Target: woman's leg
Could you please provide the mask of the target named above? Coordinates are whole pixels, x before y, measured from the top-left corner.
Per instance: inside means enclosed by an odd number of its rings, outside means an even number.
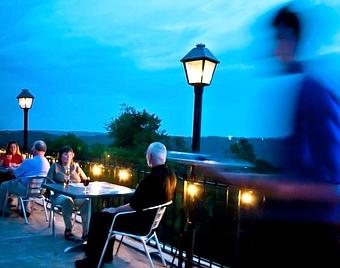
[[[72,230],[72,215],[74,207],[74,203],[72,198],[64,195],[61,195],[57,196],[54,202],[54,205],[57,205],[61,207],[63,217],[65,225],[65,229],[70,230]]]

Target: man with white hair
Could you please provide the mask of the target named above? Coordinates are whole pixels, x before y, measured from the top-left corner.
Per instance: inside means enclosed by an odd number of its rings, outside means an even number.
[[[9,181],[3,182],[0,187],[0,206],[2,209],[5,199],[7,190],[10,189],[10,193],[16,193],[21,195],[25,194],[27,189],[28,177],[37,175],[42,176],[46,176],[49,169],[50,165],[46,158],[44,156],[47,150],[47,147],[44,141],[38,140],[33,143],[32,149],[33,159],[27,159],[17,168],[13,170],[15,178]],[[26,210],[26,214],[28,218],[31,212],[31,208],[27,204],[31,202],[25,202]],[[20,212],[20,215],[23,215],[23,212]]]
[[[149,145],[146,154],[147,165],[151,168],[151,173],[147,175],[139,184],[131,198],[128,204],[117,207],[105,208],[100,212],[92,214],[91,219],[86,249],[86,258],[75,261],[75,267],[87,267],[85,268],[97,267],[100,257],[102,251],[113,219],[116,213],[135,210],[139,211],[145,208],[159,205],[172,200],[176,184],[176,175],[165,166],[167,153],[166,147],[161,142],[154,142]],[[137,232],[143,228],[143,223],[140,219],[134,218],[128,216],[120,221],[115,225],[114,229],[127,232],[133,231]],[[111,262],[114,242],[113,238],[107,247],[104,258],[104,262]]]

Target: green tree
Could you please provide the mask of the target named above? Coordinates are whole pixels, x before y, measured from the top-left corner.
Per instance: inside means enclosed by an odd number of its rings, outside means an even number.
[[[74,151],[76,156],[76,159],[83,160],[87,160],[88,158],[88,147],[85,143],[85,142],[75,135],[70,133],[66,135],[63,135],[59,137],[53,141],[49,141],[48,146],[48,153],[56,156],[60,148],[67,145],[71,147]]]
[[[255,154],[254,153],[252,144],[248,142],[248,140],[244,138],[241,138],[241,139],[230,145],[230,150],[231,152],[236,158],[246,160],[250,162],[254,162],[256,158]]]
[[[108,155],[106,146],[104,144],[96,143],[90,146],[89,147],[88,161],[89,160],[103,161],[106,162],[106,156]]]
[[[106,126],[109,135],[113,140],[113,147],[112,149],[113,157],[120,161],[127,161],[135,163],[145,163],[144,153],[147,147],[151,142],[158,141],[166,142],[166,135],[165,131],[161,130],[161,120],[154,114],[150,114],[144,110],[141,112],[130,106],[123,104],[121,114],[116,118],[107,123]]]
[[[241,138],[241,139],[230,145],[230,150],[231,152],[236,158],[246,160],[254,164],[255,166],[254,171],[260,172],[271,173],[276,172],[279,170],[275,167],[269,162],[265,160],[256,158],[255,154],[254,153],[252,144],[248,142],[248,140],[244,138]]]

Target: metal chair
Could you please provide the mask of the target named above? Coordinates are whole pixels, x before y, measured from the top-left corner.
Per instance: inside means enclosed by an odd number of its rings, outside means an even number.
[[[49,218],[48,223],[49,221],[48,228],[50,228],[51,227],[51,223],[52,223],[52,234],[55,238],[56,235],[55,228],[55,214],[56,212],[60,212],[61,214],[61,207],[60,205],[56,205],[53,203],[53,199],[54,193],[52,190],[50,193],[50,205],[51,203],[50,210]],[[73,227],[76,221],[76,218],[79,212],[79,208],[78,207],[74,207],[73,212],[74,217],[72,219],[72,225]]]
[[[19,193],[11,192],[7,191],[5,200],[3,208],[3,215],[5,211],[7,206],[8,197],[11,196],[17,196],[17,197],[19,201],[19,205],[22,209],[26,225],[27,223],[28,225],[28,221],[24,204],[26,202],[30,202],[38,200],[42,200],[46,221],[48,221],[47,210],[45,198],[43,194],[44,190],[41,185],[45,182],[46,178],[45,176],[29,176],[26,190],[26,193],[23,195],[17,194]]]
[[[118,235],[122,235],[117,249],[116,254],[117,255],[124,237],[125,236],[133,238],[139,240],[143,243],[143,246],[151,267],[154,268],[154,264],[153,263],[146,243],[152,239],[155,241],[159,254],[162,260],[163,265],[166,266],[166,262],[163,255],[158,239],[156,232],[156,230],[160,223],[166,209],[168,205],[172,204],[172,201],[159,205],[143,209],[141,212],[133,211],[123,212],[117,213],[114,217],[101,255],[97,268],[101,267],[102,262],[105,254],[106,249],[111,238],[112,239]],[[146,213],[154,211],[155,215],[153,220],[151,224],[147,229],[147,231],[143,234],[137,234],[125,232],[114,230],[114,226],[116,221],[121,217],[128,214],[132,215],[138,213]]]

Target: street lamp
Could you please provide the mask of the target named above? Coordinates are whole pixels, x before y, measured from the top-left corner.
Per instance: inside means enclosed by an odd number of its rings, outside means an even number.
[[[188,84],[194,86],[195,97],[194,104],[193,134],[192,139],[192,152],[199,152],[200,150],[202,102],[203,88],[206,86],[210,85],[216,66],[219,62],[210,51],[206,48],[204,44],[199,44],[180,60],[183,63]],[[189,210],[187,216],[187,225],[186,238],[188,242],[186,246],[186,260],[185,267],[188,268],[192,267],[194,242],[195,240],[194,213],[194,198],[192,198],[189,204]],[[184,186],[183,196],[183,205],[181,209],[181,231],[182,237],[185,233],[184,228],[186,200],[185,193],[186,191],[193,193],[193,184],[190,189],[185,181]],[[195,166],[192,166],[191,173],[191,178],[195,180],[197,175],[197,171]],[[182,263],[182,257],[178,260]]]
[[[183,63],[188,83],[189,84],[194,86],[195,97],[194,112],[193,130],[192,147],[192,152],[199,152],[200,150],[201,119],[202,103],[202,98],[203,90],[204,86],[210,85],[216,66],[219,62],[211,52],[206,48],[204,44],[199,44],[194,48],[185,56],[181,60]]]
[[[18,101],[20,108],[24,110],[24,139],[23,152],[26,153],[27,153],[28,145],[27,147],[28,141],[28,111],[32,106],[34,97],[33,95],[29,93],[28,89],[22,89],[21,93],[17,96]]]

